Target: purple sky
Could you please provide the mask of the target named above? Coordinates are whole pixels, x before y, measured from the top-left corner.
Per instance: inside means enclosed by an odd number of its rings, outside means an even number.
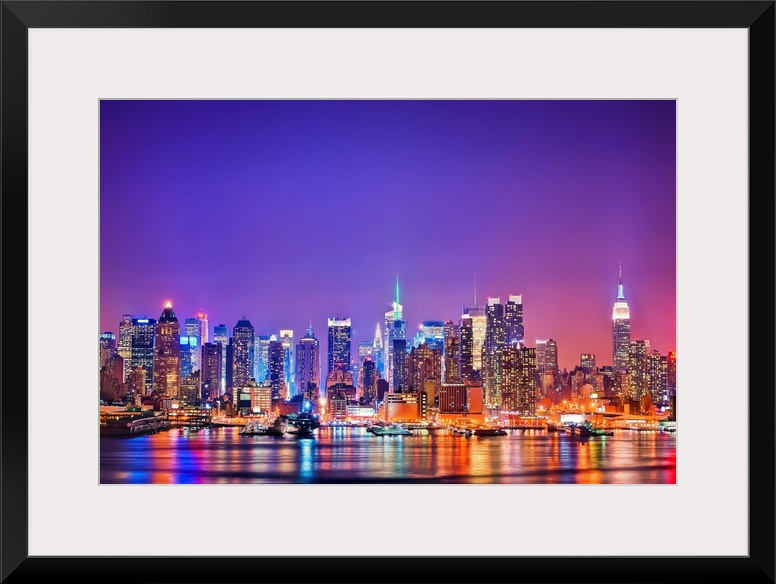
[[[557,340],[561,368],[575,366],[582,352],[596,353],[598,365],[612,364],[611,313],[616,294],[619,260],[631,313],[632,339],[648,339],[662,354],[675,349],[676,326],[675,283],[675,101],[251,101],[102,101],[100,135],[100,330],[116,332],[123,313],[158,318],[168,298],[181,322],[204,308],[213,326],[224,322],[230,329],[245,315],[261,335],[289,328],[300,338],[311,319],[326,360],[326,317],[353,318],[353,353],[359,340],[371,340],[393,297],[397,272],[410,336],[422,320],[460,320],[462,303],[472,304],[475,273],[480,306],[491,296],[523,295],[526,345],[544,337]]]

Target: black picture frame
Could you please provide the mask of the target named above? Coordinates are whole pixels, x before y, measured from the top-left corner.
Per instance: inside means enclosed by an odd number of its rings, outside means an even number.
[[[52,582],[69,577],[81,582],[312,582],[331,579],[341,582],[516,582],[774,582],[774,396],[771,366],[774,361],[774,77],[774,1],[529,1],[479,2],[177,1],[61,1],[3,1],[1,17],[2,43],[2,207],[4,276],[2,318],[2,356],[0,393],[1,511],[0,579],[9,582]],[[749,371],[750,375],[749,425],[749,555],[745,557],[607,557],[604,536],[599,557],[269,557],[253,558],[113,557],[29,557],[27,549],[27,438],[28,290],[26,267],[28,226],[27,91],[27,30],[38,27],[73,28],[110,27],[220,27],[299,28],[316,27],[591,28],[744,28],[749,30],[749,210],[750,250],[756,249],[757,266],[750,255]]]

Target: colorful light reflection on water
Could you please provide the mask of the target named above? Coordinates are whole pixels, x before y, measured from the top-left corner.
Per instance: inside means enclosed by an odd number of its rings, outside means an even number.
[[[295,437],[241,436],[237,428],[212,428],[193,433],[176,430],[129,439],[101,438],[101,483],[162,484],[313,483],[431,483],[636,484],[676,484],[676,435],[647,432],[617,431],[614,436],[585,438],[531,430],[511,430],[507,436],[466,438],[451,434],[422,434],[410,436],[376,437],[362,428],[319,428],[314,439],[300,439]]]

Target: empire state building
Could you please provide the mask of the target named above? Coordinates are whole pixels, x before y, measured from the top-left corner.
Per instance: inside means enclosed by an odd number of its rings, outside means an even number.
[[[628,364],[628,352],[630,340],[630,316],[628,304],[624,294],[622,280],[622,269],[620,263],[618,290],[616,300],[613,307],[613,326],[612,330],[613,348],[613,369],[615,373],[622,372],[627,372]]]

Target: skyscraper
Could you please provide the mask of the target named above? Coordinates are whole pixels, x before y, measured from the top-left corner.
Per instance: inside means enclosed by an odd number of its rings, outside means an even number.
[[[393,362],[394,364],[393,351],[394,345],[393,341],[398,339],[407,340],[406,332],[407,324],[403,316],[403,307],[399,302],[399,280],[397,274],[395,290],[395,299],[392,303],[392,310],[385,313],[385,332],[384,355],[384,365],[386,378],[392,383],[394,377],[393,372]]]
[[[667,356],[666,373],[666,384],[669,397],[676,395],[677,371],[677,357],[675,351],[670,351]]]
[[[295,355],[296,347],[293,335],[293,330],[280,330],[280,340],[283,347],[284,371],[284,380],[288,397],[296,396],[296,386],[295,382],[296,376],[296,360]]]
[[[640,400],[648,391],[648,380],[647,357],[650,352],[650,342],[647,340],[633,340],[628,347],[628,359],[627,372],[629,376],[629,394],[632,399]]]
[[[358,371],[360,372],[363,366],[364,361],[368,358],[373,359],[373,341],[359,341],[358,346]]]
[[[443,324],[443,343],[444,347],[443,374],[443,379],[444,383],[456,383],[460,382],[459,373],[460,345],[459,326],[454,324],[452,319]]]
[[[536,340],[536,349],[537,371],[541,374],[547,373],[558,374],[558,360],[557,343],[552,339],[546,340]]]
[[[373,403],[376,398],[376,389],[377,373],[374,361],[368,355],[363,362],[359,376],[360,380],[361,393],[366,403]]]
[[[500,356],[502,363],[502,407],[508,411],[524,416],[534,416],[536,412],[536,349],[527,347],[518,343],[504,348]]]
[[[250,322],[244,317],[236,323],[233,329],[232,342],[233,347],[232,362],[232,379],[233,387],[242,388],[247,386],[248,382],[251,378],[254,346],[254,328]]]
[[[441,385],[442,381],[442,350],[433,347],[429,343],[424,343],[418,347],[413,348],[411,352],[406,358],[409,359],[409,368],[405,366],[405,370],[409,369],[409,374],[408,379],[405,375],[405,385],[412,391],[423,391],[429,387],[432,399]],[[433,401],[428,402],[433,405]]]
[[[205,343],[202,347],[201,354],[202,370],[201,368],[202,395],[202,400],[213,400],[221,397],[222,365],[222,354],[224,351],[221,343]]]
[[[653,404],[660,405],[668,405],[669,398],[667,387],[667,355],[661,355],[658,350],[652,350],[647,357],[647,390],[651,397]]]
[[[122,320],[119,326],[119,337],[117,343],[117,352],[124,360],[124,373],[123,380],[125,380],[131,368],[132,346],[132,315],[123,315]]]
[[[384,377],[385,373],[384,358],[384,354],[382,336],[380,328],[380,323],[378,322],[376,326],[375,337],[373,343],[373,359],[375,362],[375,366],[380,375]]]
[[[220,343],[222,346],[222,362],[221,373],[222,377],[221,384],[221,389],[220,393],[223,394],[226,389],[227,363],[227,347],[229,344],[229,339],[227,326],[224,324],[220,324],[214,327],[214,335],[213,337],[214,343]],[[229,370],[231,373],[231,360]]]
[[[502,397],[501,392],[501,368],[502,364],[501,353],[505,346],[505,339],[504,306],[496,296],[495,298],[488,298],[488,303],[486,311],[487,322],[486,335],[482,356],[483,360],[483,381],[486,403],[490,406],[501,406]]]
[[[406,339],[393,339],[392,356],[393,362],[391,368],[393,378],[392,381],[393,391],[405,388],[405,362],[407,353],[406,352]]]
[[[145,373],[145,393],[150,394],[154,389],[154,349],[156,325],[156,320],[143,317],[133,317],[131,321],[132,336],[131,345],[131,366],[126,370],[136,370],[139,366]]]
[[[459,328],[460,332],[459,367],[458,376],[461,381],[472,378],[474,372],[473,361],[473,351],[474,347],[473,340],[473,323],[470,317],[461,318]]]
[[[319,340],[314,336],[311,322],[307,330],[297,346],[296,355],[296,374],[297,390],[300,394],[306,391],[311,383],[320,388],[320,355]]]
[[[257,381],[261,383],[268,379],[269,371],[269,345],[271,341],[276,341],[278,340],[276,335],[261,335],[257,337],[256,344],[256,361]]]
[[[630,340],[630,319],[629,308],[624,294],[622,280],[622,270],[620,263],[619,279],[617,297],[613,307],[613,368],[615,373],[625,373],[628,369],[628,355]]]
[[[437,320],[422,321],[420,331],[422,340],[421,344],[425,343],[429,345],[429,348],[443,350],[444,348],[445,330],[445,322]]]
[[[201,361],[201,353],[198,344],[198,337],[192,336],[180,336],[180,379],[184,380],[200,369],[196,368],[196,364]],[[199,355],[195,361],[195,354]]]
[[[100,367],[103,367],[111,356],[115,353],[117,347],[115,334],[111,332],[104,332],[99,334],[100,363]],[[124,382],[123,373],[123,368],[121,374],[119,381]],[[122,368],[123,366],[123,360],[122,362]]]
[[[462,318],[471,318],[472,322],[473,338],[473,369],[479,372],[482,368],[482,353],[485,340],[487,325],[486,309],[477,305],[477,298],[476,277],[475,275],[474,288],[474,305],[470,307],[464,307]]]
[[[581,354],[580,359],[580,365],[583,371],[587,374],[591,374],[595,372],[596,368],[596,359],[595,354]]]
[[[342,366],[345,370],[349,370],[350,366],[351,352],[351,318],[340,319],[336,318],[328,319],[328,372],[329,376],[337,366]]]
[[[197,315],[197,320],[199,323],[199,333],[200,345],[202,345],[209,342],[208,317],[202,310]]]
[[[180,325],[170,302],[167,302],[161,315],[156,325],[153,372],[154,382],[154,390],[170,398],[179,398],[180,386]]]
[[[184,333],[180,337],[188,337],[196,339],[194,345],[197,349],[191,356],[191,372],[196,371],[201,369],[200,361],[201,355],[198,350],[202,343],[200,321],[196,318],[185,318]]]
[[[524,339],[523,310],[522,295],[510,295],[508,300],[504,307],[505,344],[512,347],[518,343],[522,343]]]
[[[284,354],[282,342],[278,340],[270,340],[268,347],[268,376],[272,389],[272,399],[277,400],[286,399],[283,366],[284,368]]]

